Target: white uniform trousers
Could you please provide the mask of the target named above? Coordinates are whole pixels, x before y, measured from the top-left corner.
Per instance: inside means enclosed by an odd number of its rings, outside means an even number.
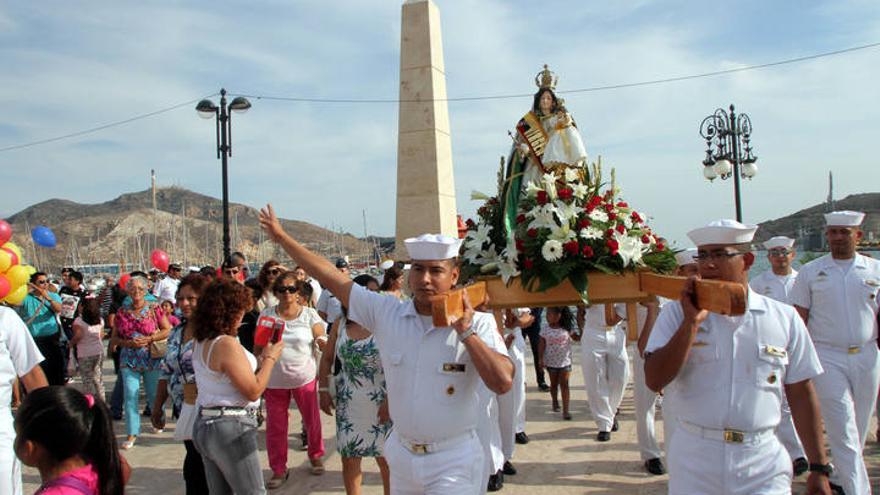
[[[762,495],[791,494],[792,465],[787,454],[775,434],[768,432],[753,443],[725,443],[719,439],[704,438],[690,431],[683,425],[679,423],[671,440],[667,462],[669,470],[669,495]]]
[[[640,454],[642,461],[661,457],[661,450],[658,443],[655,430],[655,414],[659,395],[648,388],[645,382],[644,361],[640,355],[637,348],[633,345],[633,391],[635,411],[635,417]]]
[[[833,348],[822,344],[815,344],[824,373],[813,379],[816,391],[819,398],[834,470],[831,481],[842,486],[847,495],[863,495],[871,492],[863,454],[870,418],[876,404],[880,376],[877,345],[873,341],[860,348],[858,352],[850,354],[846,349]]]
[[[15,453],[13,448],[15,436],[12,415],[7,405],[0,405],[0,494],[18,495],[22,495],[22,478],[21,465]]]
[[[611,330],[585,328],[581,342],[582,356],[581,363],[585,387],[591,412],[599,431],[610,431],[616,411],[620,404],[628,380],[629,368],[628,359],[625,347],[626,343],[626,334],[619,324]]]
[[[486,491],[489,477],[503,467],[504,458],[501,448],[502,443],[499,422],[498,405],[495,394],[491,391],[481,382],[478,387],[478,393],[480,404],[480,415],[477,427],[477,435],[483,449],[484,457],[481,474],[482,482],[481,494]]]
[[[790,407],[786,398],[783,397],[781,413],[781,421],[777,428],[777,436],[793,461],[794,460],[806,456],[803,446],[796,431],[793,421]]]
[[[505,460],[512,459],[515,449],[515,433],[525,432],[525,400],[526,394],[524,370],[525,366],[525,342],[521,331],[516,330],[514,339],[509,350],[509,355],[514,365],[514,371],[513,384],[511,390],[504,394],[497,396],[497,400],[499,412],[499,425],[501,437],[502,451]]]
[[[384,444],[384,455],[389,465],[391,489],[392,495],[446,495],[450,494],[479,495],[487,488],[482,478],[484,467],[484,456],[483,449],[475,431],[452,445],[444,445],[439,451],[423,454],[413,453],[403,445],[394,429]]]

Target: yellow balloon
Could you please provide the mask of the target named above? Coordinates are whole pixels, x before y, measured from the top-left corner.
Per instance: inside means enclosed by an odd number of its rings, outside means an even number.
[[[28,293],[28,288],[26,284],[11,291],[2,301],[14,305],[20,305],[26,297]]]
[[[27,271],[28,277],[30,277],[35,273],[37,272],[37,269],[34,267],[30,265],[24,265],[25,270]]]
[[[12,256],[8,252],[0,250],[0,273],[7,271],[10,267],[12,263]]]
[[[30,278],[25,267],[21,265],[17,265],[8,269],[5,274],[10,283],[11,287],[15,289],[22,286],[26,286],[26,284]]]
[[[14,252],[17,256],[19,265],[24,264],[24,260],[21,253],[21,249],[17,245],[10,241],[2,245],[2,247],[10,250]]]

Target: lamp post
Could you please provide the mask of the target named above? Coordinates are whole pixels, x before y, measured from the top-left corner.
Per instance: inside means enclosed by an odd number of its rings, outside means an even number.
[[[228,187],[228,157],[232,156],[231,137],[231,112],[244,113],[251,107],[251,103],[245,98],[240,96],[235,98],[227,105],[226,90],[221,88],[220,93],[221,97],[219,108],[212,100],[204,99],[197,104],[196,109],[200,117],[207,119],[214,117],[216,121],[217,158],[222,160],[222,198],[223,220],[223,252],[224,260],[231,255],[230,241]]]
[[[723,180],[733,177],[734,181],[736,212],[736,220],[742,222],[740,177],[750,179],[756,175],[757,169],[755,163],[758,158],[753,155],[750,143],[752,128],[749,116],[743,113],[736,115],[733,103],[729,108],[729,113],[722,108],[718,108],[714,113],[703,120],[700,127],[700,134],[706,141],[706,158],[702,161],[704,177],[711,182],[718,176]]]

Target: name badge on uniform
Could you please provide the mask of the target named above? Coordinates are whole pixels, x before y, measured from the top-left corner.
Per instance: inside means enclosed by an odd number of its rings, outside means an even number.
[[[466,365],[463,363],[458,363],[452,362],[454,363],[443,363],[442,368],[441,368],[443,372],[452,373],[464,373],[466,370]]]
[[[692,344],[692,347],[704,347],[708,345],[708,343],[703,341],[699,341],[695,340]]]
[[[777,357],[781,357],[783,358],[787,356],[787,351],[783,348],[777,347],[770,345],[765,345],[764,350],[765,354]]]

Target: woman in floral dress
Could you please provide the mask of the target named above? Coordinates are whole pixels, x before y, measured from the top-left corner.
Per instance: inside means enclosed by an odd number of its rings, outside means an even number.
[[[336,447],[342,458],[344,483],[347,495],[357,495],[361,493],[361,457],[375,457],[380,470],[386,495],[390,494],[388,466],[383,456],[383,445],[391,429],[386,393],[386,386],[379,353],[370,331],[343,316],[337,320],[332,327],[328,344],[322,357],[319,373],[319,389],[321,409],[330,416],[335,406],[337,431]],[[336,377],[330,375],[335,357],[340,359],[341,367]],[[328,384],[331,379],[335,382],[336,398],[331,397]]]

